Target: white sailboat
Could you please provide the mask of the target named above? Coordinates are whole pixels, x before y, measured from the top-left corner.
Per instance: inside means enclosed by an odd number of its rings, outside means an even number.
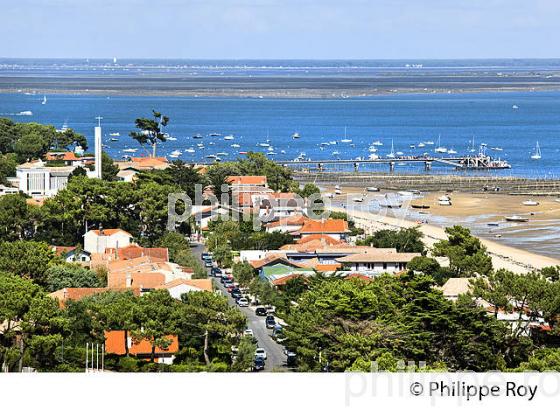
[[[390,158],[395,158],[394,147],[393,140],[391,140],[391,152],[385,157]]]
[[[542,158],[541,154],[540,145],[539,147],[539,143],[537,140],[535,151],[531,157],[531,159],[535,160],[539,160]]]
[[[440,143],[440,136],[438,136],[438,141],[436,149],[435,147],[435,152],[438,153],[445,153],[447,152],[447,148],[441,146]]]
[[[48,97],[44,96],[41,104],[44,105],[48,104],[47,103],[47,98]]]

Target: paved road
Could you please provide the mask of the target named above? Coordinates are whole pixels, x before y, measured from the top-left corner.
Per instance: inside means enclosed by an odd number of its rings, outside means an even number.
[[[259,346],[265,349],[267,353],[267,359],[265,363],[265,371],[282,370],[287,370],[286,365],[286,357],[283,352],[283,347],[271,338],[272,331],[267,329],[265,323],[265,318],[257,316],[253,307],[249,308],[242,308],[238,307],[234,299],[229,294],[223,286],[220,281],[213,278],[216,287],[222,291],[226,296],[230,305],[238,308],[247,318],[247,322],[248,328],[252,329],[256,340]],[[193,252],[199,259],[204,249],[203,245],[199,244],[191,248]]]

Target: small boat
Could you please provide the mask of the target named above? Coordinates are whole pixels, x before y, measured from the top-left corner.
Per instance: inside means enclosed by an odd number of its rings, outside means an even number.
[[[183,154],[182,153],[180,150],[175,150],[168,156],[175,158],[176,158]]]
[[[376,154],[373,153],[369,155],[368,158],[370,160],[374,160],[379,159],[379,156]]]
[[[228,135],[224,137],[224,140],[234,140],[234,136],[232,135]]]
[[[230,147],[234,148],[238,148],[241,146],[239,144],[235,143],[230,145],[232,146]]]
[[[539,204],[539,202],[532,200],[527,200],[522,202],[522,204],[525,206],[538,206]]]
[[[220,133],[216,133],[215,132],[207,134],[211,137],[217,137],[222,135]]]
[[[452,148],[446,151],[448,152],[446,153],[451,154],[457,154],[457,151]]]
[[[381,141],[377,140],[378,141],[375,141],[371,144],[374,146],[383,146],[383,143]]]
[[[343,139],[339,141],[342,143],[352,143],[352,140],[350,139]]]
[[[396,202],[380,202],[379,205],[380,207],[385,208],[393,209],[397,209],[402,207],[402,203]]]
[[[191,148],[187,148],[189,149],[185,149],[185,152],[190,153],[195,153],[195,149]]]
[[[499,225],[499,223],[497,222],[490,222],[486,224],[489,226],[496,227],[500,226]]]
[[[123,149],[123,152],[132,153],[134,153],[138,150],[135,148],[126,148],[128,149]]]
[[[438,204],[441,206],[451,206],[452,204],[452,202],[448,200],[447,201],[445,200],[438,200]]]
[[[337,195],[341,195],[342,193],[342,192],[338,187],[336,190],[335,188],[334,194]]]
[[[120,133],[118,132],[112,132],[114,133],[110,133],[109,136],[115,137],[119,137],[120,135]]]
[[[167,139],[165,140],[172,141],[177,141],[177,138],[175,137],[169,136],[165,138]]]
[[[369,152],[375,153],[376,151],[377,153],[377,148],[375,146],[371,146],[368,148]]]
[[[520,108],[518,106],[514,104],[513,106],[512,104],[512,109],[516,110]]]
[[[532,156],[531,154],[531,159],[535,160],[539,160],[542,158],[541,154],[540,145],[539,147],[539,142],[537,141],[535,150],[533,154]]]
[[[503,148],[499,147],[491,147],[491,150],[500,152],[503,151]]]
[[[294,132],[291,137],[293,138],[291,139],[298,139],[300,138],[300,134],[298,132]]]
[[[434,142],[432,141],[426,141],[425,144],[428,145],[434,145]]]
[[[119,140],[116,138],[111,138],[110,141],[115,142]]]
[[[408,146],[412,149],[415,149],[417,147],[413,144],[412,144]]]
[[[381,190],[377,187],[367,187],[366,190],[368,192],[378,192]]]
[[[422,142],[421,142],[417,145],[420,149],[421,148],[425,147],[426,144]]]
[[[429,205],[419,204],[411,204],[411,207],[414,209],[430,209],[430,207]]]
[[[405,154],[401,151],[397,151],[395,154],[398,156],[402,156]]]
[[[406,191],[398,191],[397,193],[401,196],[407,197],[415,195],[412,193],[414,192]]]
[[[47,98],[48,97],[44,96],[42,101],[41,103],[42,105],[46,105],[47,103]]]
[[[394,147],[393,140],[391,140],[391,152],[385,156],[388,158],[395,158]]]
[[[441,139],[439,135],[438,138],[437,147],[435,148],[435,152],[438,153],[447,153],[447,148],[441,146]]]
[[[451,198],[449,196],[445,195],[441,196],[438,199],[438,201],[451,201]]]
[[[271,145],[268,143],[260,143],[256,145],[259,145],[257,146],[264,147],[268,147]]]
[[[16,114],[18,116],[31,116],[33,115],[32,111],[22,111]]]
[[[204,137],[200,134],[196,134],[191,138],[196,139],[201,139]]]
[[[513,216],[506,216],[505,219],[506,221],[513,222],[528,222],[528,218],[516,215],[511,215]]]
[[[245,155],[248,153],[245,151],[239,151],[239,154],[241,155]]]
[[[356,197],[352,198],[353,202],[359,202],[359,203],[363,202],[364,199],[362,195],[361,197]]]
[[[212,154],[208,155],[206,155],[206,158],[212,159],[216,159],[217,157],[216,155]]]

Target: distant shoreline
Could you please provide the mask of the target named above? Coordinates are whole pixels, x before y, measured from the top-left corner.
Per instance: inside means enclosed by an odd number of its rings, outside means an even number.
[[[0,94],[34,93],[39,94],[64,95],[80,95],[127,97],[143,96],[166,97],[177,97],[210,98],[214,97],[223,98],[250,98],[257,99],[261,98],[296,99],[335,99],[358,98],[377,97],[399,95],[440,95],[492,93],[531,92],[547,92],[560,91],[560,85],[555,86],[523,87],[495,87],[466,89],[448,88],[421,90],[413,88],[402,88],[390,90],[322,89],[257,89],[245,90],[223,89],[161,90],[132,90],[104,89],[60,88],[30,87],[0,87]]]

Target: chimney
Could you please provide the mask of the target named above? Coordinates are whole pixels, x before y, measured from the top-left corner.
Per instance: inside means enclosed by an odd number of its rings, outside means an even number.
[[[127,272],[126,277],[126,287],[128,288],[132,287],[132,276],[130,272]]]

